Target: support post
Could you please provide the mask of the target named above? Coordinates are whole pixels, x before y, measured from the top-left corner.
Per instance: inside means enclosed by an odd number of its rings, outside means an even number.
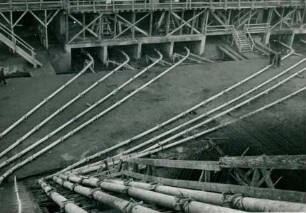
[[[98,51],[98,56],[102,63],[103,61],[103,64],[107,64],[108,58],[108,47],[106,46],[102,46],[104,47],[100,47]]]

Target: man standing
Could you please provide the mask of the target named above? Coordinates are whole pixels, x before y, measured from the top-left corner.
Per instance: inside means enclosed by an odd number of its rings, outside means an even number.
[[[281,53],[277,53],[276,58],[276,62],[275,62],[277,67],[280,67],[281,65]]]
[[[275,53],[274,52],[270,52],[270,56],[269,54],[270,59],[269,63],[270,65],[274,65],[275,61]]]
[[[7,85],[4,74],[4,68],[0,68],[0,84],[3,80],[5,86],[6,85]]]

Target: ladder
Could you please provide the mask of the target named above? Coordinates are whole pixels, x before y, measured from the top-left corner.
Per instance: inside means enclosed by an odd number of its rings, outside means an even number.
[[[34,48],[32,47],[18,36],[12,31],[4,25],[0,23],[0,42],[4,43],[7,46],[14,52],[12,53],[16,53],[32,64],[34,68],[38,68],[36,67],[41,66],[43,65],[35,58],[35,55]]]
[[[232,34],[235,45],[240,53],[248,52],[252,52],[253,51],[253,47],[245,32],[246,31],[237,31],[233,26],[232,30]]]

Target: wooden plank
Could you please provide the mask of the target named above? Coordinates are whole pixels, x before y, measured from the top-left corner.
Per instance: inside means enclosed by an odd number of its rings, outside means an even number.
[[[151,176],[127,171],[123,171],[124,175],[141,180],[153,182],[175,187],[187,188],[189,189],[202,190],[221,193],[242,194],[243,196],[250,197],[265,199],[279,200],[304,203],[306,202],[306,193],[304,192],[293,191],[276,189],[262,188],[246,186],[227,184],[202,182],[194,181],[178,180],[166,178]]]
[[[154,166],[159,167],[175,168],[190,169],[200,170],[213,171],[220,171],[219,161],[198,161],[178,160],[159,159],[139,158],[133,158],[131,159],[127,159],[128,162],[131,162],[141,164]]]
[[[235,167],[242,168],[266,168],[283,169],[304,170],[306,169],[306,155],[281,155],[269,156],[264,155],[260,156],[249,156],[225,157],[221,157],[219,160],[221,167],[231,168]]]

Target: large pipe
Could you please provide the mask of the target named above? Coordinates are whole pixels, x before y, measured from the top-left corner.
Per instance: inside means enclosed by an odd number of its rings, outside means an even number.
[[[210,122],[222,116],[227,114],[232,111],[250,103],[250,102],[267,94],[271,91],[282,85],[293,78],[297,76],[303,72],[306,71],[306,68],[303,69],[284,79],[273,86],[244,101],[240,103],[235,106],[228,109],[214,116],[195,125],[168,138],[155,144],[141,152],[146,152],[157,148],[162,146],[170,141],[183,135]],[[113,157],[114,158],[118,157],[121,155],[128,154],[135,150],[148,144],[156,140],[155,137],[154,138],[147,141],[129,149],[120,154]],[[99,162],[92,165],[92,169],[85,169],[86,173],[92,170],[93,168],[95,171],[98,166],[99,168]],[[273,79],[274,79],[278,77],[278,75],[272,78]],[[224,104],[225,105],[226,105],[232,101],[230,101]],[[184,124],[177,126],[179,127],[183,125],[185,125]],[[306,59],[301,60],[305,62]],[[214,112],[215,109],[210,110]],[[247,95],[241,95],[244,97]],[[175,130],[178,129],[176,126]],[[79,169],[83,169],[82,167]],[[218,109],[219,107],[215,108]],[[206,115],[207,113],[203,114]],[[161,135],[164,136],[164,134]]]
[[[190,50],[186,48],[187,52],[186,56],[178,62],[155,77],[123,98],[114,104],[98,114],[93,117],[74,129],[58,139],[47,146],[21,162],[15,165],[11,168],[6,171],[0,178],[0,185],[4,179],[5,178],[12,173],[17,169],[30,162],[34,159],[41,155],[55,146],[60,143],[61,143],[93,122],[122,104],[123,103],[151,84],[159,79],[181,63],[189,56]],[[157,60],[144,69],[141,73],[142,73],[154,66],[159,60]],[[28,151],[32,147],[38,145],[38,141],[26,149]],[[117,93],[117,90],[115,90],[110,94],[112,95]],[[159,52],[160,56],[160,60],[162,59],[162,56]],[[130,79],[135,79],[136,77],[135,76]],[[51,134],[49,134],[45,137],[47,137]]]
[[[94,187],[99,187],[104,190],[113,192],[118,193],[125,193],[132,197],[134,197],[152,203],[152,202],[158,205],[178,211],[193,213],[208,212],[241,212],[241,211],[223,207],[213,205],[192,200],[187,197],[183,196],[176,196],[168,195],[152,191],[149,191],[142,188],[132,186],[123,182],[119,182],[113,183],[104,181],[97,178],[87,178],[83,179],[80,177],[75,177],[70,179],[69,177],[63,175],[59,176],[64,179],[67,179],[76,183],[82,183],[82,184]]]
[[[0,158],[2,157],[8,152],[20,144],[31,135],[35,132],[39,130],[40,128],[46,124],[57,115],[63,111],[79,99],[83,97],[102,82],[112,75],[130,61],[128,55],[123,52],[122,52],[126,58],[126,60],[121,64],[113,70],[95,82],[90,86],[81,92],[65,104],[50,115],[34,127],[24,135],[20,138],[16,140],[16,141],[3,151],[0,154]],[[1,168],[9,163],[15,159],[19,157],[19,155],[18,154],[13,157],[5,161],[0,164],[0,168]]]
[[[119,143],[111,147],[98,152],[79,161],[71,165],[60,171],[61,172],[65,172],[72,169],[77,167],[82,164],[99,157],[121,147],[141,138],[177,120],[181,118],[191,112],[206,104],[210,103],[212,101],[236,88],[241,85],[249,81],[267,70],[273,66],[269,65],[248,77],[231,86],[226,89],[207,99],[194,106],[183,112],[150,129],[143,132],[133,137]],[[289,57],[292,53],[292,52],[282,58],[282,61],[283,60]]]
[[[167,186],[156,183],[148,183],[132,181],[125,182],[121,180],[104,179],[107,182],[116,183],[122,185],[129,184],[127,185],[148,190],[153,190],[157,192],[174,196],[180,196],[189,197],[197,201],[216,205],[223,206],[226,202],[231,206],[245,211],[260,212],[298,212],[306,210],[306,204],[290,202],[256,198],[244,197],[240,195],[229,195],[217,193],[201,191],[175,187]],[[86,181],[87,183],[87,179],[84,179],[84,185]]]
[[[166,73],[170,71],[176,67],[180,64],[185,60],[187,59],[190,53],[190,50],[187,48],[186,47],[187,52],[186,56],[176,63],[170,67],[166,69],[167,70],[162,73],[165,73]],[[95,156],[96,157],[82,159],[82,160],[72,165],[57,173],[57,174],[68,170],[72,167],[74,168],[75,167],[78,165],[79,165],[85,162],[89,161],[89,160],[97,157],[96,153]],[[120,144],[115,145],[116,148],[112,147],[106,150],[106,152],[110,152],[110,151],[122,146],[123,146],[122,143]],[[155,63],[154,64],[159,62],[161,60],[157,60],[153,62]],[[161,74],[163,75],[165,74]],[[158,78],[160,78],[159,76]]]
[[[267,80],[264,82],[242,94],[231,100],[217,107],[213,108],[213,109],[194,118],[171,129],[146,141],[141,143],[140,144],[129,149],[123,152],[122,154],[128,154],[133,152],[147,145],[157,141],[157,140],[166,136],[172,133],[201,119],[205,117],[207,117],[213,113],[224,108],[233,103],[234,103],[239,100],[246,97],[250,94],[261,88],[271,82],[284,75],[290,71],[297,66],[306,61],[306,57],[297,63],[280,73]],[[169,141],[174,138],[174,136],[170,138],[165,140],[165,144]]]
[[[87,197],[91,197],[96,200],[106,205],[108,205],[123,212],[128,213],[158,213],[158,211],[153,210],[143,206],[139,204],[134,201],[127,201],[123,199],[113,196],[103,192],[100,190],[94,189],[94,190],[90,188],[77,185],[68,181],[64,181],[63,179],[53,176],[53,180],[60,185],[61,185],[70,190]]]
[[[271,87],[242,102],[218,114],[191,127],[172,136],[144,150],[145,151],[151,150],[156,148],[161,145],[163,145],[174,139],[179,137],[193,130],[203,126],[204,125],[210,122],[239,108],[250,103],[250,102],[255,100],[267,94],[273,90],[284,84],[305,71],[306,71],[306,68],[305,68],[301,70],[284,79]],[[271,79],[275,79],[279,76],[277,74],[276,76]],[[227,103],[232,103],[232,101],[230,101],[223,105],[227,105]],[[243,94],[242,96],[243,98],[247,95]],[[249,94],[248,92],[245,94]],[[306,59],[305,57],[304,62]],[[214,111],[214,108],[213,110],[210,111]]]
[[[0,164],[0,168],[8,164],[14,160],[21,157],[23,155],[30,151],[37,146],[41,144],[56,134],[63,129],[79,119],[80,118],[95,108],[99,105],[103,103],[134,80],[142,74],[147,71],[153,66],[156,64],[152,63],[146,68],[141,71],[127,81],[102,98],[80,113],[75,116],[65,123],[45,136],[29,146],[20,152]],[[128,63],[129,60],[129,56],[124,63]],[[159,56],[160,54],[160,56],[159,60],[162,56],[158,51]],[[106,114],[108,111],[104,113]]]
[[[163,146],[159,146],[158,148],[152,150],[148,150],[144,152],[138,153],[140,154],[136,154],[132,157],[141,157],[156,153],[167,149],[172,148],[186,142],[190,140],[192,140],[215,131],[242,120],[252,116],[260,112],[270,108],[296,95],[297,95],[306,90],[306,86],[305,86],[290,94],[284,97],[264,106],[244,115],[232,120],[219,125],[214,127],[207,130],[202,131],[198,133],[185,138],[174,142]]]
[[[62,209],[66,212],[69,213],[89,213],[72,202],[68,200],[63,196],[55,191],[51,186],[46,183],[41,179],[37,181],[47,195]]]
[[[264,106],[244,115],[232,120],[211,128],[185,138],[171,143],[166,145],[160,145],[158,148],[137,153],[134,153],[130,155],[120,157],[122,161],[125,158],[131,158],[129,157],[137,158],[142,157],[162,151],[179,145],[202,136],[213,132],[232,124],[244,119],[248,118],[256,114],[272,107],[292,97],[297,95],[306,90],[306,87],[302,87],[296,91],[284,97]],[[85,174],[104,168],[106,168],[105,163],[105,159],[104,161],[100,161],[89,166],[84,167],[77,170],[75,171],[79,174]],[[115,165],[119,163],[121,161],[119,160],[113,160],[108,163],[109,166]],[[70,173],[76,172],[72,170]]]
[[[14,177],[14,188],[17,200],[18,206],[18,213],[22,213],[22,203],[20,199],[18,186],[17,181],[17,179],[15,175]]]
[[[72,78],[59,88],[34,107],[20,118],[10,126],[6,129],[0,134],[0,139],[5,135],[12,130],[18,125],[31,115],[46,103],[49,101],[64,89],[73,82],[84,73],[85,73],[90,66],[92,66],[93,62],[94,61],[90,61],[79,73]]]

